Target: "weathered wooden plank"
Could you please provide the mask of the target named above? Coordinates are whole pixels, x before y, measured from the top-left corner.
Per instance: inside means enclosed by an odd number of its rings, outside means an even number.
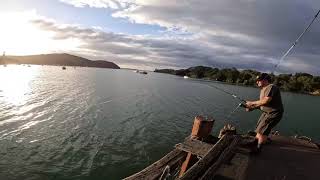
[[[204,174],[199,180],[211,180],[217,172],[217,171],[222,164],[229,158],[233,155],[234,152],[233,152],[236,148],[236,147],[239,143],[241,139],[241,137],[237,136],[236,135],[232,142],[221,154],[215,163],[212,164],[211,167],[207,169],[207,170]]]
[[[301,146],[305,147],[306,148],[319,149],[319,147],[314,142],[305,140],[292,137],[287,137],[279,135],[274,135],[272,136],[271,137],[272,143],[274,143],[284,145]]]
[[[209,136],[213,126],[214,122],[214,120],[212,119],[208,119],[202,116],[196,116],[194,120],[191,136],[191,139],[205,139]],[[192,167],[192,165],[198,161],[197,156],[189,152],[186,159],[183,163],[180,170],[179,177],[183,176],[183,174],[190,168],[188,167]]]
[[[189,180],[198,179],[199,176],[204,173],[204,172],[210,165],[220,154],[232,141],[234,138],[234,136],[232,135],[226,134],[211,148],[207,154],[190,168],[183,176],[178,179],[183,180]]]
[[[185,142],[175,145],[176,148],[183,151],[192,153],[194,155],[201,156],[199,157],[204,157],[204,155],[215,145],[207,143],[194,139],[187,139]]]
[[[233,180],[245,180],[246,178],[246,173],[245,173],[248,167],[249,157],[251,157],[246,154],[243,154],[239,153],[236,151],[232,157],[229,159],[227,159],[226,164],[221,165],[218,169],[216,173],[212,179],[216,179]]]
[[[150,180],[154,179],[158,179],[167,165],[172,169],[174,169],[172,167],[176,166],[185,159],[186,153],[180,150],[176,149],[174,149],[174,150],[170,152],[165,156],[151,165],[147,167],[141,171],[126,178],[123,180],[146,180],[146,179]]]
[[[257,180],[255,179],[264,180],[276,179],[297,180],[319,180],[319,170],[320,154],[320,150],[318,149],[300,144],[299,140],[289,137],[278,136],[278,137],[271,136],[272,142],[269,144],[263,146],[261,153],[257,156],[249,156],[248,166],[245,179],[250,180]]]
[[[243,135],[241,135],[241,138],[239,142],[238,141],[239,146],[237,146],[236,151],[238,153],[240,153],[247,154],[252,152],[252,148],[256,140],[256,138],[251,136]]]
[[[255,141],[256,141],[256,138],[251,136],[243,135],[241,135],[241,141],[239,143],[240,145],[244,145],[251,144]]]

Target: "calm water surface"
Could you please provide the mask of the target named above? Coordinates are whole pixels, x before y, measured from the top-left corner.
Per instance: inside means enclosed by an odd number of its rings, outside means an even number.
[[[211,85],[219,86],[246,99],[254,99],[258,97],[259,90],[255,88],[242,87],[194,80],[186,80],[180,77],[163,74],[151,73],[144,75],[138,74],[128,70],[116,70],[85,68],[68,68],[64,72],[60,67],[31,66],[14,66],[0,67],[0,180],[23,179],[38,180],[91,179],[121,179],[143,168],[158,159],[172,149],[175,144],[181,141],[190,133],[194,116],[201,114],[212,117],[216,120],[214,134],[227,122],[235,125],[244,132],[253,129],[260,112],[246,113],[241,108],[228,118],[228,114],[234,109],[238,102],[231,97],[209,87]],[[277,128],[281,133],[287,135],[302,134],[320,140],[320,123],[318,114],[320,103],[320,97],[289,93],[282,93],[285,109],[285,116]]]

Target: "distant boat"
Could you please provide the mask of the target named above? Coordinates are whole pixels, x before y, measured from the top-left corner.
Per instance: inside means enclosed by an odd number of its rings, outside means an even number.
[[[187,76],[182,77],[185,79],[186,79],[190,78]]]
[[[145,71],[133,70],[135,71],[132,72],[143,74],[149,74]]]
[[[62,70],[66,70],[66,67],[64,66],[63,65]]]
[[[143,74],[149,74],[145,71],[141,71],[138,73]]]

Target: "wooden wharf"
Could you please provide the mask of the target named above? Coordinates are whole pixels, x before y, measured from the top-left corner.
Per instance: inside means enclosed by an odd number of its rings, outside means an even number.
[[[270,135],[271,143],[264,145],[260,153],[254,153],[250,144],[254,144],[255,137],[247,134],[240,135],[236,133],[236,129],[230,125],[226,125],[220,132],[218,137],[212,136],[211,131],[214,124],[214,120],[205,118],[201,116],[196,116],[191,134],[185,141],[176,145],[174,149],[159,160],[137,173],[125,178],[125,180],[160,180],[169,179],[192,180],[212,180],[210,179],[219,180],[319,180],[320,160],[320,145],[314,142],[309,138],[301,136],[290,137],[282,136],[277,133]]]

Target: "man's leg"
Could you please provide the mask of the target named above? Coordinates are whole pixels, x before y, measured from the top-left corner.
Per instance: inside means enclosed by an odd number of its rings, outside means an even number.
[[[255,136],[258,141],[258,143],[263,143],[264,141],[264,136],[266,135],[263,135],[266,130],[267,126],[266,125],[267,113],[263,112],[265,113],[262,113],[258,121],[255,132],[256,132],[256,136]]]
[[[258,142],[258,149],[260,149],[262,145],[267,143],[269,133],[270,133],[272,128],[276,126],[281,119],[282,117],[282,113],[275,113],[271,114],[263,113],[260,117],[257,125],[256,132],[256,138]]]
[[[267,141],[268,136],[267,135],[263,135],[263,134],[258,133],[256,134],[256,138],[258,141],[258,146],[262,146],[261,145],[266,143]]]
[[[267,141],[269,128],[268,127],[267,118],[268,120],[268,114],[264,112],[265,113],[262,113],[258,121],[256,129],[256,134],[255,138],[257,139],[257,149],[253,152],[258,153],[261,151],[262,145],[266,143]]]

